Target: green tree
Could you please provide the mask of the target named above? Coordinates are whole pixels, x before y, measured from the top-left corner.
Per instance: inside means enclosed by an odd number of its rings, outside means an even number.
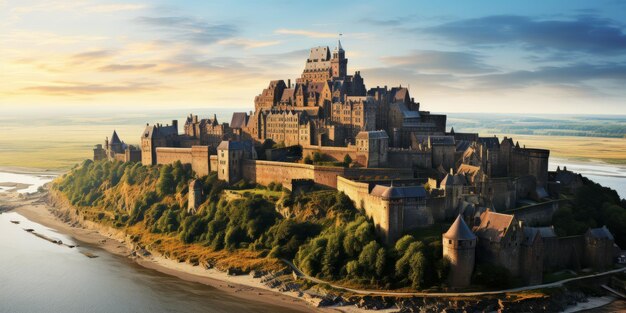
[[[172,166],[166,165],[161,167],[158,181],[157,182],[157,190],[160,196],[164,196],[169,195],[174,193],[176,186],[172,172]]]
[[[351,159],[350,155],[346,154],[344,157],[343,162],[344,166],[347,167],[353,162],[352,157]]]

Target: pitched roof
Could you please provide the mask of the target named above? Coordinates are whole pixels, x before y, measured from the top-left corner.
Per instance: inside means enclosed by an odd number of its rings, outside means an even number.
[[[243,128],[247,125],[248,121],[248,114],[245,112],[236,112],[234,113],[233,113],[230,125],[231,128]]]
[[[447,232],[443,234],[443,237],[447,239],[460,240],[472,240],[476,239],[476,235],[473,233],[471,231],[465,222],[459,214],[456,219],[450,227]]]
[[[479,142],[483,144],[488,149],[498,148],[500,147],[500,143],[497,137],[479,137]]]
[[[428,139],[430,143],[432,146],[447,145],[455,145],[455,140],[453,136],[429,136]]]
[[[524,231],[525,241],[526,244],[531,245],[537,235],[540,235],[542,239],[543,238],[556,238],[557,236],[552,225],[549,227],[524,227]]]
[[[457,174],[451,175],[452,174],[447,174],[442,181],[440,185],[444,186],[459,185],[466,185],[466,179],[464,175]]]
[[[500,242],[510,227],[513,226],[514,219],[514,215],[504,214],[488,211],[486,211],[481,214],[480,219],[480,224],[474,227],[474,232],[479,238],[491,241],[492,242]]]
[[[405,186],[399,187],[393,186],[376,185],[372,190],[370,194],[374,196],[380,197],[386,199],[414,198],[421,197],[426,197],[426,190],[421,186]]]
[[[356,139],[380,139],[389,138],[385,130],[379,130],[377,131],[362,131],[357,134]]]
[[[113,144],[120,144],[122,143],[120,139],[115,130],[114,129],[112,136],[111,135],[111,139],[110,143]]]
[[[605,238],[610,240],[614,240],[613,236],[606,226],[603,226],[599,228],[592,228],[587,231],[587,235],[588,235],[594,238]]]

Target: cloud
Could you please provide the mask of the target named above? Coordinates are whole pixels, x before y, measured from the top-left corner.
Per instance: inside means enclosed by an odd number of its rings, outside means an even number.
[[[104,72],[106,72],[132,71],[147,69],[156,67],[156,64],[108,64],[110,65],[103,66],[97,69]]]
[[[14,7],[11,12],[15,14],[19,14],[35,12],[68,11],[77,12],[100,13],[108,13],[126,11],[133,11],[143,9],[148,6],[144,4],[118,3],[98,4],[92,1],[70,0],[72,1],[62,0],[58,0],[54,1],[48,1],[38,4],[27,6]]]
[[[359,22],[366,24],[377,26],[384,26],[388,27],[393,26],[398,26],[402,25],[406,18],[402,18],[384,19],[378,19],[367,17],[359,20]]]
[[[518,43],[528,49],[539,50],[551,49],[555,50],[574,51],[603,54],[620,54],[626,52],[626,35],[620,26],[611,20],[598,18],[591,15],[580,15],[570,20],[543,20],[524,16],[510,15],[496,15],[470,19],[459,20],[420,30],[439,36],[462,45],[507,45],[511,43]]]
[[[229,46],[233,46],[242,48],[247,49],[251,49],[270,46],[276,45],[280,43],[280,41],[264,41],[252,40],[244,38],[228,38],[230,39],[219,40],[218,44]]]
[[[335,33],[320,32],[303,30],[283,29],[278,29],[273,32],[277,34],[294,35],[304,36],[312,38],[337,38],[339,34]]]
[[[108,4],[98,5],[91,6],[86,9],[87,12],[104,13],[108,13],[124,11],[131,11],[143,9],[147,7],[146,5],[142,4],[131,4],[117,3],[112,4]]]
[[[112,51],[108,50],[97,50],[93,51],[85,52],[73,55],[71,58],[74,62],[86,62],[95,60],[99,60],[108,58],[116,54]]]
[[[473,74],[491,72],[495,71],[495,68],[482,62],[480,55],[472,53],[428,50],[413,50],[409,55],[383,57],[382,61],[392,66],[405,68],[420,72],[431,72],[449,74],[447,73],[460,74]]]
[[[578,63],[564,66],[549,66],[541,67],[535,70],[529,70],[513,71],[505,73],[491,74],[476,77],[476,81],[488,88],[522,88],[535,85],[548,84],[556,84],[578,86],[585,88],[589,88],[589,86],[581,86],[586,82],[597,80],[603,80],[626,83],[626,63],[610,63],[598,64]]]
[[[164,17],[140,17],[135,20],[140,24],[148,26],[161,31],[169,32],[173,39],[178,41],[182,39],[188,41],[198,44],[212,44],[235,36],[238,32],[238,28],[234,24],[220,23],[208,23],[194,18],[182,16],[166,16]]]
[[[30,93],[34,93],[53,96],[76,96],[95,95],[117,93],[136,93],[156,90],[159,85],[155,83],[147,82],[130,82],[119,84],[107,84],[72,82],[55,82],[52,84],[27,87],[21,90]]]

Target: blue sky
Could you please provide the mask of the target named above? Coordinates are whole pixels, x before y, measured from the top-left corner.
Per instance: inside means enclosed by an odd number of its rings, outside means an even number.
[[[334,47],[339,33],[349,61],[349,72],[360,70],[368,87],[390,85],[410,86],[411,94],[428,110],[439,112],[466,112],[626,114],[626,1],[314,1],[115,1],[80,0],[76,1],[0,1],[0,66],[4,83],[0,88],[0,106],[13,109],[94,107],[224,107],[253,108],[253,97],[273,79],[295,79],[302,69],[310,47],[324,45]]]

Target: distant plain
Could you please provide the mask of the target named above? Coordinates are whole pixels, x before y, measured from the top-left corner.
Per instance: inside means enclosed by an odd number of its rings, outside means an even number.
[[[92,157],[93,146],[104,142],[105,137],[110,136],[115,128],[121,139],[130,144],[138,144],[141,134],[146,123],[171,123],[171,119],[178,118],[181,132],[185,116],[192,112],[203,118],[212,117],[215,112],[220,122],[230,122],[232,109],[183,109],[170,110],[155,110],[148,112],[133,111],[96,113],[90,112],[80,112],[68,114],[61,113],[38,116],[13,114],[0,116],[0,167],[19,167],[55,170],[65,170],[87,158]],[[456,132],[477,132],[482,136],[510,136],[522,146],[551,149],[551,156],[581,161],[588,160],[597,160],[614,164],[626,164],[626,116],[586,116],[544,115],[540,117],[531,117],[523,115],[449,113],[447,126],[454,127]]]

